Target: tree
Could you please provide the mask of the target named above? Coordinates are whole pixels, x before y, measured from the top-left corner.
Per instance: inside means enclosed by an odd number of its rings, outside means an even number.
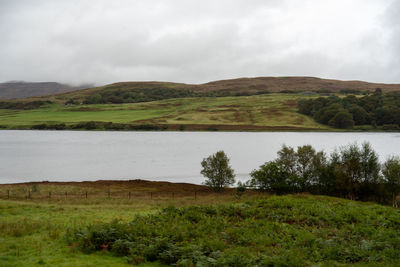
[[[230,159],[227,156],[224,151],[219,151],[214,154],[209,156],[208,158],[204,158],[201,164],[203,168],[201,172],[202,175],[208,178],[205,182],[205,186],[206,185],[212,188],[216,191],[221,191],[222,188],[231,185],[235,183],[235,176],[234,171],[229,164]]]
[[[289,147],[285,145],[283,145],[281,149],[277,153],[278,157],[276,161],[281,168],[282,172],[286,173],[288,177],[289,176],[295,175],[296,169],[296,164],[297,158],[296,153],[292,147]]]
[[[320,177],[324,174],[326,167],[326,157],[324,151],[317,152],[311,145],[297,146],[296,159],[297,157],[296,164],[297,180],[296,184],[298,188],[302,193],[308,190],[314,185],[318,184]]]
[[[352,114],[355,126],[356,125],[360,125],[369,124],[369,115],[365,110],[365,109],[357,105],[354,104],[349,107],[348,111]]]
[[[339,191],[348,193],[349,199],[354,199],[359,196],[360,189],[364,190],[364,195],[368,195],[368,193],[375,193],[376,186],[379,182],[379,176],[380,166],[377,154],[371,147],[370,143],[366,142],[362,144],[361,148],[356,144],[352,144],[341,148],[339,152],[333,152],[331,158],[331,163],[334,167],[335,170],[336,184]]]
[[[270,161],[260,166],[258,170],[253,170],[250,175],[252,178],[250,181],[250,185],[257,188],[261,190],[271,191],[278,194],[286,193],[289,191],[290,187],[289,183],[287,179],[282,170],[282,166],[275,161]]]
[[[342,129],[351,128],[354,126],[354,122],[352,114],[350,113],[346,110],[341,110],[343,111],[339,111],[330,121],[329,119],[329,125],[333,127]]]
[[[397,197],[400,193],[400,158],[398,157],[391,157],[383,164],[382,168],[382,172],[384,176],[386,185],[387,185],[387,190],[391,193],[392,201],[392,205],[397,208],[397,200],[396,202]]]
[[[325,172],[326,166],[326,156],[322,151],[317,153],[314,148],[310,145],[299,146],[296,151],[291,147],[285,145],[277,152],[278,158],[274,161],[266,162],[265,164],[260,166],[258,170],[254,170],[251,174],[252,178],[250,182],[251,185],[259,189],[272,191],[278,194],[292,192],[304,192],[308,190],[313,186],[318,184],[320,176]]]
[[[379,174],[380,170],[380,166],[379,159],[377,153],[373,150],[369,142],[364,142],[360,150],[361,174],[361,178],[364,183],[376,184],[378,183],[380,178]]]

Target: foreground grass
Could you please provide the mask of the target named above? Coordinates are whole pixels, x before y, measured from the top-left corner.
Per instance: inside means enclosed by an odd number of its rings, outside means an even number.
[[[261,95],[234,97],[217,97],[191,98],[173,99],[143,103],[65,106],[60,104],[56,104],[33,110],[0,110],[1,127],[8,129],[17,129],[28,128],[42,123],[53,124],[65,123],[67,126],[81,122],[94,121],[133,124],[180,125],[186,126],[185,130],[200,129],[203,125],[205,129],[210,128],[219,128],[215,126],[230,126],[229,130],[280,130],[284,129],[299,130],[328,130],[332,128],[316,123],[313,119],[298,113],[296,105],[298,99],[304,98],[305,96],[293,94],[270,94],[268,95]],[[249,126],[265,128],[253,128]]]
[[[116,257],[105,251],[89,254],[81,253],[76,246],[69,246],[65,238],[68,229],[76,229],[91,224],[106,223],[116,219],[122,222],[129,222],[139,215],[156,213],[160,208],[169,206],[212,205],[238,201],[233,191],[229,190],[222,194],[215,194],[205,187],[191,184],[177,184],[165,182],[153,182],[137,180],[131,181],[111,181],[54,183],[50,182],[0,185],[0,240],[0,266],[131,266],[125,259]],[[245,198],[251,199],[259,195],[249,193]],[[141,266],[158,266],[158,263],[146,263]],[[8,190],[10,194],[10,200],[6,199]],[[87,191],[89,198],[84,198]],[[131,198],[127,197],[130,191]]]
[[[164,266],[178,261],[182,265],[194,263],[209,265],[251,266],[273,264],[277,266],[339,266],[351,264],[362,266],[400,266],[400,210],[369,203],[362,203],[329,197],[298,195],[273,197],[257,194],[244,195],[240,200],[233,193],[220,195],[210,194],[194,199],[193,197],[144,199],[96,198],[67,200],[57,199],[0,200],[0,266],[131,266],[132,261],[145,266]],[[120,245],[114,246],[117,239]]]
[[[68,229],[74,229],[87,226],[89,224],[107,223],[115,219],[122,222],[128,222],[132,220],[138,215],[153,213],[159,209],[171,205],[193,205],[197,203],[220,203],[234,201],[234,197],[229,196],[218,198],[210,197],[196,200],[182,199],[169,200],[161,199],[140,199],[131,201],[116,199],[94,199],[69,201],[50,200],[9,201],[0,199],[0,266],[130,266],[125,259],[115,257],[106,251],[90,254],[81,253],[75,246],[69,246],[65,238]],[[158,266],[158,264],[151,263],[142,266]]]
[[[129,223],[115,221],[109,224],[99,224],[83,228],[70,235],[70,242],[77,242],[82,251],[90,252],[107,250],[112,251],[114,255],[127,256],[128,261],[134,263],[159,262],[181,266],[330,266],[348,265],[371,266],[400,266],[400,211],[394,209],[373,204],[364,204],[327,197],[304,196],[298,195],[266,198],[219,206],[188,207],[182,208],[169,207],[156,214],[139,216]]]
[[[0,204],[0,266],[94,266],[98,264],[112,266],[125,266],[126,262],[121,259],[116,259],[107,255],[94,254],[90,255],[86,255],[79,253],[75,253],[73,248],[67,247],[64,238],[67,229],[71,227],[82,226],[92,222],[105,222],[117,218],[128,220],[132,219],[135,214],[144,211],[139,209],[134,209],[124,206],[103,205],[101,206],[82,206],[78,205],[70,206],[63,206],[48,204],[41,204],[1,201]]]

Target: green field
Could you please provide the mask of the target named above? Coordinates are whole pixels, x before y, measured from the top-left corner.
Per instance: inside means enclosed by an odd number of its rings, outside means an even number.
[[[210,128],[225,130],[333,130],[328,126],[318,124],[311,118],[297,113],[296,101],[306,96],[294,94],[269,94],[263,95],[232,97],[213,97],[173,99],[143,103],[123,104],[76,105],[68,106],[61,104],[53,104],[39,109],[23,110],[0,110],[0,127],[7,129],[28,129],[35,125],[44,123],[53,124],[65,123],[67,126],[82,122],[95,121],[128,124],[143,124],[172,126],[167,129],[176,129],[176,126],[184,125],[186,130],[200,130]]]
[[[108,253],[103,252],[88,254],[81,253],[78,248],[68,245],[65,238],[68,229],[74,229],[95,223],[108,222],[114,220],[131,221],[136,215],[154,213],[160,208],[173,204],[178,206],[211,204],[235,201],[235,197],[231,194],[216,195],[204,187],[190,184],[173,184],[165,182],[149,182],[137,180],[122,182],[110,182],[104,181],[92,183],[43,183],[4,185],[0,185],[0,266],[130,266],[125,259],[115,257]],[[6,196],[6,191],[10,190],[10,200]],[[132,192],[132,198],[128,199],[128,192]],[[84,192],[88,192],[88,199],[83,196]],[[31,198],[25,198],[29,190]],[[48,197],[48,192],[52,192],[51,200]],[[145,266],[159,266],[153,263]],[[171,193],[176,193],[173,199]],[[197,192],[197,197],[192,193]],[[152,191],[153,197],[149,198]],[[64,192],[68,193],[67,198]]]
[[[140,257],[135,256],[135,260],[144,261],[140,266],[163,266],[160,261],[166,262],[177,257],[192,257],[186,266],[190,266],[190,261],[213,261],[213,256],[219,264],[201,266],[254,266],[254,262],[273,263],[277,266],[399,266],[400,262],[400,210],[371,203],[364,203],[329,197],[303,195],[271,196],[264,194],[246,194],[239,199],[229,192],[221,195],[209,194],[197,198],[189,197],[142,199],[122,199],[113,195],[109,198],[101,196],[66,200],[62,197],[49,199],[43,198],[36,198],[25,200],[0,200],[0,266],[132,266],[129,262],[132,258],[121,257],[107,247],[98,251],[89,249],[82,250],[83,240],[90,240],[90,231],[102,231],[101,237],[110,235],[108,223],[117,220],[118,229],[128,229],[143,236],[140,242],[154,241],[152,253],[157,253],[146,261],[146,256]],[[162,240],[162,254],[157,254],[159,248],[154,240]],[[143,216],[137,219],[146,225],[135,224],[128,225],[137,216]],[[50,186],[39,185],[38,192],[49,190]],[[84,234],[76,239],[73,234],[79,229]],[[64,186],[60,190],[72,190],[74,186]],[[86,230],[89,225],[98,225],[90,230]],[[113,230],[112,236],[119,235],[117,230]],[[57,185],[51,185],[52,190],[56,190]],[[138,233],[135,225],[142,229]],[[207,249],[215,252],[208,254]],[[160,184],[160,190],[166,186]],[[115,190],[123,187],[111,187]],[[103,187],[95,189],[101,191]],[[138,244],[136,251],[140,251]],[[165,211],[159,210],[168,207]]]
[[[188,184],[176,184],[165,182],[150,182],[138,180],[132,181],[108,181],[73,183],[41,183],[0,185],[0,266],[133,266],[124,259],[116,257],[107,251],[89,254],[81,253],[78,247],[69,245],[66,239],[67,231],[97,223],[104,223],[116,220],[127,222],[133,219],[136,215],[153,214],[161,208],[170,206],[207,205],[236,202],[237,198],[231,189],[221,194],[216,194],[203,186]],[[255,195],[250,193],[242,199],[252,199]],[[156,262],[141,266],[159,266]],[[10,190],[10,199],[7,199],[7,190]],[[31,198],[26,198],[29,191]],[[133,193],[128,199],[128,192]],[[50,200],[48,192],[52,192]],[[88,198],[84,196],[88,191]]]

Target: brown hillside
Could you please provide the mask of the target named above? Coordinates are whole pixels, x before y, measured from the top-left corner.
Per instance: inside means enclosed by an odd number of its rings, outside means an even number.
[[[32,98],[35,99],[47,99],[55,101],[65,101],[69,99],[82,99],[87,96],[97,94],[103,91],[107,91],[137,89],[161,88],[170,89],[187,89],[199,92],[224,91],[228,91],[232,93],[240,93],[275,92],[280,92],[285,90],[294,91],[314,91],[325,90],[334,91],[347,90],[373,91],[377,88],[381,88],[384,91],[400,91],[400,84],[394,84],[372,83],[360,81],[345,81],[329,79],[325,79],[312,77],[257,77],[253,78],[243,78],[215,81],[202,84],[190,84],[166,82],[158,82],[154,81],[142,82],[120,82],[98,87],[84,89],[63,93]]]
[[[211,82],[199,85],[196,87],[206,90],[218,90],[227,89],[237,91],[245,89],[257,91],[267,90],[271,92],[278,92],[283,90],[304,91],[329,90],[335,91],[344,89],[361,90],[375,90],[376,88],[380,88],[384,91],[395,91],[400,90],[400,84],[394,84],[372,83],[360,81],[345,81],[329,79],[325,79],[312,77],[257,77],[255,78],[244,78],[225,80]]]

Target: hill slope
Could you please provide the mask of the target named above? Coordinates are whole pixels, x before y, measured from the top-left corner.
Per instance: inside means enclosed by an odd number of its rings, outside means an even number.
[[[0,99],[11,99],[31,97],[62,93],[76,90],[84,88],[85,86],[74,87],[69,85],[52,82],[9,82],[5,83],[0,83]]]
[[[165,99],[171,94],[174,99],[176,94],[181,95],[178,97],[195,96],[222,96],[251,95],[269,92],[294,91],[294,92],[315,91],[323,91],[338,92],[342,90],[373,91],[380,87],[383,91],[400,91],[400,84],[393,84],[371,83],[360,81],[344,81],[311,77],[258,77],[254,78],[243,78],[217,81],[201,84],[190,84],[166,82],[120,82],[107,85],[48,96],[39,98],[60,102],[65,102],[71,99],[80,102],[84,102],[88,97],[98,95],[120,99],[114,102],[108,101],[103,103],[117,103],[121,101],[125,103],[138,102],[142,102]],[[134,98],[146,94],[144,101],[126,101],[129,97]],[[155,99],[151,98],[147,98],[149,93],[153,96],[157,94]]]
[[[95,129],[118,130],[138,130],[131,125],[151,125],[165,127],[169,130],[226,130],[230,131],[241,130],[265,130],[269,131],[284,130],[327,130],[331,128],[317,123],[310,118],[297,112],[296,102],[305,97],[298,94],[269,94],[262,95],[227,97],[206,97],[169,99],[143,103],[84,105],[73,105],[53,104],[36,109],[20,110],[0,109],[0,127],[8,129],[44,129],[48,127],[52,128],[56,124],[63,124],[62,129]],[[80,125],[83,123],[96,121],[96,125]],[[113,122],[121,125],[107,124]]]

